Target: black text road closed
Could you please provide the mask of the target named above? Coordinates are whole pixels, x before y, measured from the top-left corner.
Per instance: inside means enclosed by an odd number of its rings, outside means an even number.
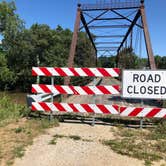
[[[166,71],[162,70],[124,70],[123,73],[123,81],[122,96],[125,98],[137,98],[158,99],[166,99]]]

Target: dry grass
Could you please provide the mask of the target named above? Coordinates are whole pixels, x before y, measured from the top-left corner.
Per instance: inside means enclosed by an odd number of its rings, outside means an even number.
[[[15,122],[3,127],[0,127],[0,165],[4,165],[4,166],[8,165],[12,165],[13,162],[16,157],[21,157],[23,156],[25,151],[25,147],[32,144],[33,142],[33,138],[37,136],[42,133],[44,133],[45,129],[51,127],[59,125],[57,121],[53,121],[50,123],[47,119],[41,120],[32,120],[20,119]]]
[[[56,135],[53,136],[53,140],[52,138],[51,141],[48,143],[51,145],[56,145],[57,141],[57,139],[62,138],[72,139],[73,140],[77,141],[81,140],[79,141],[89,142],[93,142],[91,140],[87,139],[82,139],[80,136],[76,135],[68,135],[68,136],[56,134]]]
[[[153,160],[154,161],[165,160],[166,162],[166,133],[165,126],[166,128],[166,123],[165,123],[158,125],[155,129],[145,130],[134,129],[128,128],[120,127],[116,130],[112,130],[110,131],[114,133],[115,139],[111,140],[106,140],[102,141],[103,144],[108,146],[113,150],[118,153],[122,155],[126,155],[132,157],[145,161],[145,165],[148,166],[152,165]]]

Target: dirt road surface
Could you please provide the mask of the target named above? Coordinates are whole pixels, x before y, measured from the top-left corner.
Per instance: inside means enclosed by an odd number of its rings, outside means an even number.
[[[111,131],[112,126],[107,126],[99,125],[91,126],[87,124],[62,123],[61,123],[60,122],[60,126],[55,128],[49,129],[45,135],[40,136],[34,140],[34,142],[32,146],[27,147],[25,155],[22,159],[16,159],[14,165],[15,166],[93,166],[91,165],[98,166],[136,166],[140,166],[144,165],[144,162],[139,160],[117,154],[110,149],[110,148],[106,146],[101,143],[102,140],[108,140],[114,138],[113,133]],[[56,134],[66,136],[62,138],[57,138],[56,144],[49,144]],[[68,137],[72,135],[79,136],[82,138],[79,140],[75,140]]]

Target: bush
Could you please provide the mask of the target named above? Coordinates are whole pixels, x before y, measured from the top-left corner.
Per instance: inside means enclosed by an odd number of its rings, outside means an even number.
[[[12,122],[10,121],[16,120],[22,116],[24,111],[22,110],[25,110],[25,107],[18,104],[12,102],[10,98],[4,95],[0,100],[0,126],[2,126],[6,124]]]

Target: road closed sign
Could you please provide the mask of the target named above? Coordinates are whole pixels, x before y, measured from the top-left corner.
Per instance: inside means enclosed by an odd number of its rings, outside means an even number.
[[[123,79],[122,96],[125,98],[132,98],[151,99],[166,99],[166,69],[165,71],[163,70],[124,70],[123,73]]]

